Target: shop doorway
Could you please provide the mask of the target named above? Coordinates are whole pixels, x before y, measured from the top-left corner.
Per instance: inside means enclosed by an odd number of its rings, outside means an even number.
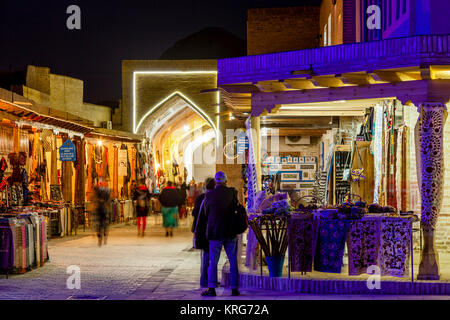
[[[213,176],[215,172],[215,151],[216,131],[210,119],[196,106],[192,104],[181,95],[175,95],[151,114],[149,114],[141,129],[150,143],[150,151],[152,155],[155,175],[155,183],[157,188],[169,181],[188,184],[192,181],[199,182],[204,181],[206,177]]]

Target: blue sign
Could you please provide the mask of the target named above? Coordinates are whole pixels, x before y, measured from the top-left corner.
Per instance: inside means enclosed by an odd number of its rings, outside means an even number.
[[[245,132],[242,133],[237,136],[236,150],[237,148],[236,152],[238,155],[244,153],[247,148],[248,150],[249,146],[249,140]]]
[[[60,161],[76,161],[76,148],[72,141],[69,139],[67,139],[62,145],[59,149],[60,159]]]

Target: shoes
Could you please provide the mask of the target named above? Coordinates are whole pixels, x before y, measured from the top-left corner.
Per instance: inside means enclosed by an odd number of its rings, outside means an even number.
[[[173,232],[171,231],[170,233],[170,237],[173,237]]]
[[[230,295],[235,296],[240,296],[240,293],[238,289],[232,289],[232,294]]]
[[[169,236],[169,232],[166,232],[165,236],[168,237]]]
[[[142,232],[141,235],[141,237],[144,237],[145,236],[145,232]]]
[[[216,296],[216,292],[214,288],[208,288],[208,289],[203,291],[201,294],[203,296],[208,296],[212,297]]]

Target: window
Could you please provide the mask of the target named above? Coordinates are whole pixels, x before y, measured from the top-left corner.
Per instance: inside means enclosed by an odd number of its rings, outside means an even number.
[[[332,34],[330,33],[332,33],[331,26],[331,13],[328,18],[328,31],[327,29],[328,37],[327,42],[329,46],[332,45],[332,41],[331,38]]]

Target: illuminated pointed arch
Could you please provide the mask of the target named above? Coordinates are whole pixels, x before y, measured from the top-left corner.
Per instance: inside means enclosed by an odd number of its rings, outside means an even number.
[[[133,131],[136,134],[139,128],[142,124],[145,119],[171,98],[176,95],[179,95],[182,99],[186,101],[188,105],[202,117],[214,130],[216,134],[216,138],[218,138],[219,117],[218,113],[219,113],[220,94],[218,90],[216,94],[217,106],[216,126],[211,119],[203,110],[187,97],[179,91],[174,92],[162,100],[150,109],[140,120],[136,125],[137,120],[136,117],[136,79],[137,75],[142,74],[146,75],[151,74],[215,74],[217,78],[217,70],[201,70],[199,71],[134,71],[133,74]]]
[[[136,127],[134,130],[134,133],[138,133],[137,132],[144,121],[144,120],[154,112],[161,106],[166,102],[170,100],[173,96],[178,96],[186,102],[189,106],[192,109],[196,112],[213,128],[217,136],[217,129],[215,125],[208,115],[199,107],[193,102],[179,91],[176,91],[171,94],[162,100],[154,106],[141,118]]]

